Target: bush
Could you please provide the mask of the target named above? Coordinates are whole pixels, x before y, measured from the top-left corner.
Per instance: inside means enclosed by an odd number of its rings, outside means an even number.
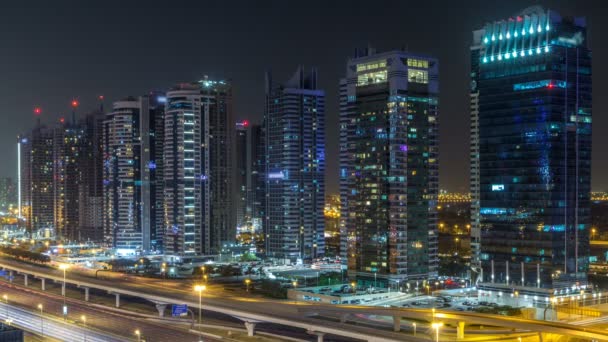
[[[283,299],[287,299],[287,290],[281,286],[280,282],[266,279],[263,279],[260,287],[262,292],[267,296],[272,298]]]
[[[46,263],[50,262],[50,257],[44,254],[39,253],[17,248],[4,247],[0,247],[0,252],[11,256],[16,258],[33,262],[38,263]]]

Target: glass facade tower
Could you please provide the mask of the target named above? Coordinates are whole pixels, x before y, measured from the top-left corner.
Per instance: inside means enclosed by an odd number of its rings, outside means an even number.
[[[477,216],[481,247],[478,258],[483,269],[482,282],[555,289],[585,284],[588,265],[588,232],[590,227],[591,101],[591,54],[586,45],[586,26],[584,18],[563,17],[554,11],[531,7],[515,17],[487,24],[483,29],[475,31],[472,52],[472,91],[477,109],[471,113],[476,120],[476,130],[472,130],[472,175],[479,176],[472,185],[473,199],[473,228]]]
[[[399,282],[429,279],[437,276],[437,207],[438,185],[438,63],[436,59],[399,51],[380,53],[361,51],[347,63],[346,77],[341,83],[341,146],[341,198],[342,210],[341,229],[344,233],[349,275],[356,278],[360,285],[379,287],[398,286]]]
[[[301,66],[289,81],[282,84],[273,83],[270,73],[267,74],[265,119],[266,157],[266,190],[265,251],[266,255],[277,258],[300,259],[311,259],[324,254],[324,196],[325,148],[324,134],[325,92],[317,88],[317,72],[314,68],[307,73]]]

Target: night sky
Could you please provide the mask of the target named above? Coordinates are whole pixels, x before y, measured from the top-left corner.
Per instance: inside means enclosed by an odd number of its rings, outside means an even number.
[[[271,68],[276,81],[286,80],[299,64],[318,66],[321,85],[327,96],[327,193],[338,190],[338,82],[345,72],[345,63],[356,47],[375,46],[379,51],[404,48],[438,57],[440,62],[440,183],[442,188],[452,191],[468,191],[468,159],[469,117],[468,102],[469,47],[473,30],[482,27],[486,22],[509,17],[534,4],[557,10],[566,15],[588,16],[589,42],[594,55],[593,72],[594,89],[593,190],[608,190],[608,160],[604,149],[608,144],[608,134],[602,133],[608,126],[608,86],[605,82],[608,78],[608,4],[604,1],[487,1],[329,1],[48,1],[3,1],[0,5],[0,126],[0,176],[16,176],[16,136],[33,125],[33,107],[43,107],[43,122],[52,123],[62,116],[69,117],[71,98],[79,99],[81,114],[97,105],[97,96],[104,94],[107,108],[111,108],[111,101],[130,95],[140,95],[154,89],[163,90],[178,82],[198,80],[204,75],[233,80],[236,118],[262,121],[264,99],[264,71]]]

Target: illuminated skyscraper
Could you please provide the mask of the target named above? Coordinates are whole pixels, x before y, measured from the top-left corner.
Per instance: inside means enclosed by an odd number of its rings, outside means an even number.
[[[236,123],[235,156],[235,168],[236,172],[235,185],[235,200],[236,222],[237,227],[246,227],[250,221],[252,211],[251,202],[251,189],[253,185],[252,180],[253,175],[252,170],[253,164],[251,160],[252,156],[251,150],[253,147],[251,143],[251,129],[247,120]]]
[[[438,61],[434,58],[402,51],[376,53],[369,49],[357,53],[347,64],[345,79],[341,81],[340,100],[341,196],[342,216],[341,227],[346,243],[349,276],[355,277],[361,286],[394,287],[401,283],[436,277],[438,264],[437,247],[438,147]]]
[[[591,54],[586,45],[586,24],[584,18],[563,17],[554,11],[531,7],[515,17],[489,23],[473,33],[472,70],[471,188],[473,205],[473,233],[481,233],[472,240],[482,244],[479,253],[484,285],[491,288],[519,286],[538,287],[569,290],[574,285],[585,285],[588,263],[590,217],[591,109]]]
[[[164,201],[165,217],[164,248],[167,253],[192,254],[197,253],[210,254],[219,252],[223,243],[235,240],[236,226],[234,209],[233,174],[233,154],[235,134],[235,124],[232,111],[232,89],[229,83],[222,81],[214,81],[206,78],[198,82],[179,84],[167,93],[164,140]]]
[[[54,224],[54,200],[53,173],[53,130],[41,125],[39,119],[37,125],[29,132],[19,136],[21,188],[21,201],[22,215],[25,219],[26,227],[28,231],[34,234],[41,232],[45,229],[53,230]]]
[[[325,92],[317,87],[317,72],[314,68],[307,72],[301,66],[288,82],[281,84],[274,83],[269,72],[266,77],[265,137],[266,147],[266,191],[265,254],[271,257],[295,259],[309,259],[324,254],[324,196],[325,146],[324,132],[325,116]]]
[[[152,247],[152,242],[156,229],[154,220],[157,216],[155,210],[161,209],[155,206],[156,183],[152,177],[157,167],[156,160],[157,156],[153,155],[155,142],[154,128],[156,120],[162,120],[164,111],[164,105],[159,99],[163,101],[165,97],[147,96],[136,98],[130,97],[114,103],[112,112],[108,113],[104,126],[104,239],[117,249],[150,251]]]
[[[81,208],[79,204],[83,173],[82,167],[84,149],[86,146],[86,132],[84,127],[76,123],[74,114],[72,120],[67,121],[62,118],[59,123],[54,129],[53,140],[53,193],[54,215],[54,225],[57,236],[63,239],[74,241],[80,239],[80,220],[81,216],[79,212]]]

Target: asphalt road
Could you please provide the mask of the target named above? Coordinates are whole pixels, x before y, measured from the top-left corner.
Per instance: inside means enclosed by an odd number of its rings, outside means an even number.
[[[135,329],[139,329],[143,339],[149,342],[174,341],[199,341],[199,337],[182,329],[176,328],[166,324],[157,323],[107,311],[90,306],[85,303],[77,304],[70,301],[68,305],[68,314],[65,321],[61,317],[63,305],[63,300],[53,295],[40,294],[36,292],[12,288],[0,282],[0,291],[9,297],[8,318],[13,320],[13,324],[23,327],[37,334],[42,334],[41,325],[45,336],[50,336],[62,341],[83,341],[85,337],[84,323],[81,319],[82,314],[86,316],[86,341],[118,341],[136,341]],[[7,320],[6,303],[0,303],[0,318]],[[39,303],[43,305],[43,318],[41,323],[40,312],[37,307]],[[211,339],[205,338],[205,342]]]

